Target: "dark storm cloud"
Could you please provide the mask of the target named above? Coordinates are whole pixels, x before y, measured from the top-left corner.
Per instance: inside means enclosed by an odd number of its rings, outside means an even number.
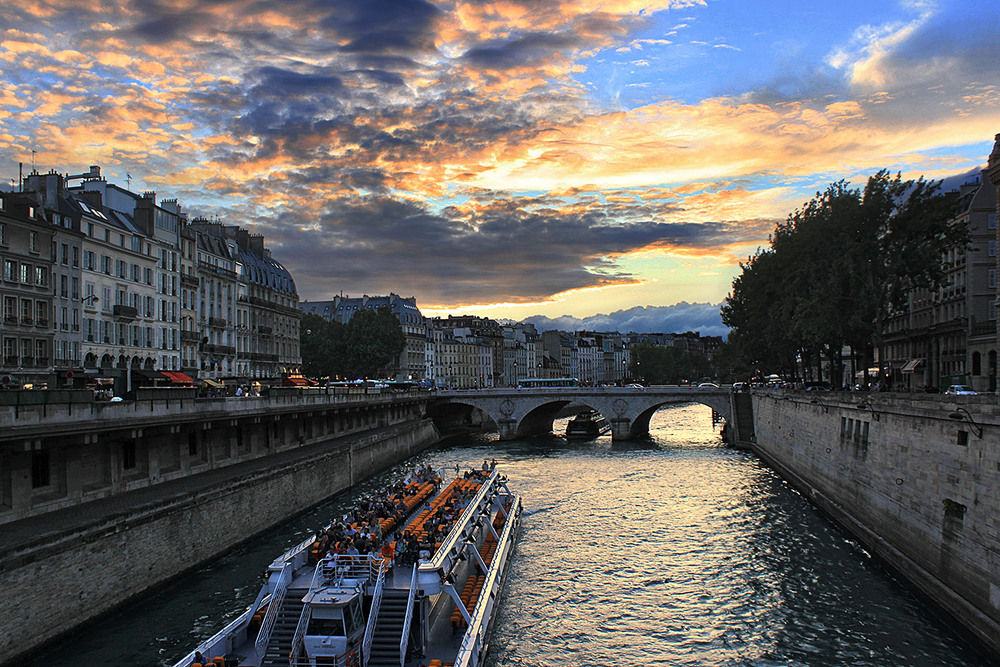
[[[433,24],[441,14],[435,6],[424,0],[341,0],[333,2],[321,2],[313,3],[317,12],[330,11],[318,22],[321,27],[335,32],[349,41],[342,49],[347,52],[405,52],[433,50],[436,31]]]
[[[474,213],[456,205],[435,215],[419,204],[386,197],[371,196],[334,201],[313,221],[292,212],[266,231],[281,261],[294,273],[303,298],[322,299],[335,290],[399,290],[404,286],[430,303],[509,301],[530,301],[572,289],[631,282],[636,278],[619,269],[612,256],[651,247],[698,249],[714,248],[760,235],[760,228],[726,223],[674,224],[641,217],[634,212],[632,221],[610,220],[599,208],[583,214],[572,214],[553,208],[534,210],[521,199],[499,200]]]
[[[195,11],[179,13],[172,12],[150,18],[137,24],[129,31],[131,35],[149,43],[157,44],[187,38],[193,31],[209,22],[210,18],[206,15]]]
[[[578,44],[579,40],[572,35],[543,33],[534,33],[517,38],[473,48],[465,52],[461,58],[473,65],[494,68],[508,68],[522,65],[526,62],[550,55],[552,52],[569,48]]]
[[[254,90],[273,97],[297,96],[306,94],[313,95],[336,93],[343,89],[343,83],[341,78],[318,69],[311,72],[300,72],[270,66],[259,68],[258,74],[261,78],[261,83]]]

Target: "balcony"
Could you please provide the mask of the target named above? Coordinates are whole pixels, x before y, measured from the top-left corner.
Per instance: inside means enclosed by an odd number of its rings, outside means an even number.
[[[138,312],[135,307],[124,305],[114,305],[113,312],[114,317],[118,319],[127,320],[131,321],[136,319]]]
[[[19,361],[19,356],[3,356],[3,366],[17,366]]]
[[[227,278],[235,279],[237,275],[235,271],[216,266],[203,261],[198,261],[198,270],[208,273],[213,274]]]
[[[41,368],[45,368],[49,366],[49,357],[35,357],[35,363],[36,367]]]
[[[37,318],[36,321],[36,326],[43,328],[49,326],[49,320],[46,318]]]
[[[202,348],[203,352],[211,354],[231,355],[235,355],[235,347],[215,344],[205,344]]]
[[[278,362],[278,355],[274,354],[262,353],[254,353],[252,352],[248,354],[250,361],[273,362]]]
[[[256,328],[259,334],[269,335],[273,333],[273,328],[270,326],[261,325]]]
[[[208,320],[209,326],[219,328],[225,328],[228,324],[227,320],[223,318],[213,317],[209,317]]]
[[[21,324],[27,326],[32,326],[34,321],[32,317],[22,317],[21,320]]]
[[[200,332],[196,331],[181,330],[180,335],[181,341],[197,342],[201,340],[201,336]]]
[[[5,315],[4,320],[5,324],[12,325],[17,325],[20,319],[15,315]]]
[[[200,279],[197,277],[182,273],[180,275],[180,282],[182,286],[191,287],[199,287],[200,283]]]

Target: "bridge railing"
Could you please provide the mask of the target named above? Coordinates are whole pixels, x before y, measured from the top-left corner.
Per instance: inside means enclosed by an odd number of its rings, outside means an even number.
[[[78,426],[85,423],[99,421],[106,424],[115,422],[134,423],[141,421],[151,424],[156,422],[173,423],[182,417],[182,421],[199,420],[210,420],[217,417],[234,418],[313,406],[369,404],[375,405],[429,396],[427,392],[362,393],[358,394],[328,393],[321,388],[308,389],[257,397],[183,398],[161,398],[127,401],[75,401],[4,405],[0,405],[0,433],[13,434],[11,429],[49,428],[63,426]]]

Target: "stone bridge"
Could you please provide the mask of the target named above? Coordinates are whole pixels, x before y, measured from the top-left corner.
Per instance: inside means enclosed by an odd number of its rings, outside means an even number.
[[[459,414],[470,407],[477,408],[495,422],[502,441],[551,432],[553,421],[562,409],[571,403],[584,405],[604,415],[611,423],[613,440],[630,440],[648,433],[650,418],[657,409],[665,405],[695,402],[709,406],[729,423],[733,423],[734,406],[733,393],[727,388],[683,387],[585,387],[510,389],[452,390],[435,391],[432,408],[436,415],[445,418]]]

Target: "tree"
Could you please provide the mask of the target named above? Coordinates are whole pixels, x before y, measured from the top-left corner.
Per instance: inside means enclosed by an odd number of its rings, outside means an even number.
[[[681,381],[711,375],[712,371],[708,362],[701,354],[696,355],[679,348],[657,345],[647,342],[641,342],[631,346],[629,371],[631,375],[650,384],[675,384]]]
[[[938,287],[945,274],[941,259],[946,249],[968,244],[968,230],[950,225],[955,200],[939,193],[939,183],[904,180],[883,170],[869,178],[863,191],[849,187],[845,181],[833,183],[776,227],[770,249],[759,253],[741,266],[742,274],[733,280],[733,289],[722,307],[723,322],[732,328],[727,344],[753,366],[757,362],[783,370],[795,365],[795,357],[810,358],[824,353],[834,363],[846,345],[863,354],[863,368],[869,368],[887,315],[903,305],[912,289]],[[831,363],[831,369],[839,369],[841,364]]]
[[[316,314],[308,313],[304,315],[300,327],[300,345],[304,372],[311,377],[337,377],[348,379],[384,377],[386,368],[405,348],[405,337],[399,322],[389,309],[384,307],[377,310],[365,309],[355,312],[346,325],[328,320]]]
[[[787,372],[793,368],[796,347],[793,336],[793,288],[788,274],[791,269],[783,256],[773,251],[760,251],[741,266],[743,273],[733,280],[733,289],[723,305],[721,314],[723,322],[732,329],[726,341],[729,347],[738,351],[744,360],[743,366],[751,368],[754,373]]]
[[[405,338],[399,321],[388,308],[382,307],[377,310],[363,309],[355,312],[345,327],[341,376],[352,378],[371,378],[384,376],[386,367],[402,352],[405,346]]]
[[[303,370],[306,375],[312,377],[334,377],[339,375],[340,362],[342,355],[344,328],[340,323],[330,321],[314,313],[308,313],[303,316],[300,326],[300,348],[303,364]]]

